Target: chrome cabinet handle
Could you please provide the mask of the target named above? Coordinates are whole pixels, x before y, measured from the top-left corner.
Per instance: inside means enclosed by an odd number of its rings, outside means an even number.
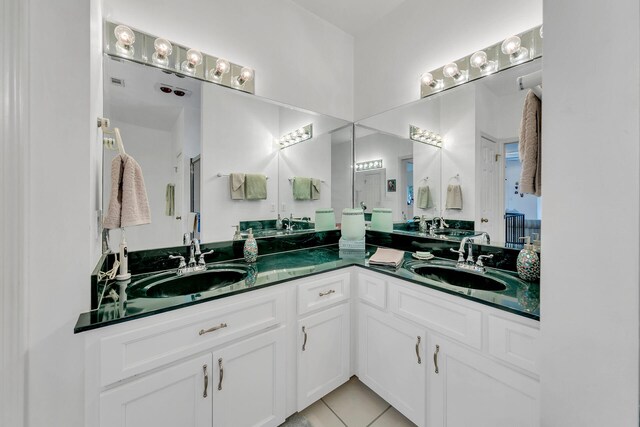
[[[307,334],[305,326],[302,326],[302,331],[304,335],[304,339],[302,349],[302,351],[305,351],[306,349],[307,338]]]
[[[435,350],[433,358],[434,358],[435,372],[437,375],[439,372],[438,365],[438,361],[439,345],[436,345],[436,350]]]
[[[219,380],[218,389],[219,391],[222,390],[222,385],[224,373],[223,364],[222,366],[223,359],[221,358],[218,359],[219,369]]]
[[[207,333],[216,331],[220,329],[225,328],[228,326],[226,323],[221,323],[221,324],[205,330],[206,329],[202,329],[199,331],[199,335],[203,335]]]
[[[207,396],[208,384],[209,380],[207,368],[207,364],[203,365],[204,381],[204,387],[203,398],[206,398]]]
[[[331,290],[325,292],[321,292],[319,293],[319,297],[321,297],[332,294],[333,293],[335,293],[335,290],[331,289]]]
[[[421,342],[421,336],[417,336],[417,340],[415,348],[417,359],[417,363],[420,364],[421,364],[421,359],[419,351],[419,347]]]

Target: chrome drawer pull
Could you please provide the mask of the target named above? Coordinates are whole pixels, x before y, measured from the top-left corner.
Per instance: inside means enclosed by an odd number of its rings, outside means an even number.
[[[321,297],[332,294],[333,293],[335,293],[335,290],[331,289],[331,290],[325,292],[321,292],[319,293],[319,297]]]
[[[302,351],[305,351],[306,347],[307,339],[307,334],[305,326],[302,326],[302,331],[304,335],[304,339],[302,349]]]
[[[434,357],[435,373],[438,374],[439,372],[438,365],[438,361],[439,345],[436,345],[436,349],[434,353]]]
[[[221,323],[221,324],[205,330],[206,329],[202,329],[199,331],[199,335],[203,335],[207,333],[216,331],[220,329],[225,328],[228,326],[226,323]]]
[[[415,348],[417,359],[417,363],[420,364],[421,364],[421,358],[419,352],[419,346],[421,342],[421,337],[419,336],[417,336],[417,342]]]
[[[204,387],[203,398],[206,398],[207,396],[208,385],[209,379],[208,377],[207,364],[203,365],[204,379]]]
[[[223,361],[222,358],[220,358],[218,359],[219,369],[219,380],[218,389],[219,391],[222,390],[222,385],[224,373],[222,362]]]

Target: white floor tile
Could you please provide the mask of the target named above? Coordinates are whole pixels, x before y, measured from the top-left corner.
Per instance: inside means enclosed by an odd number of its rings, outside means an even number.
[[[409,420],[400,413],[395,408],[391,407],[383,414],[376,420],[371,424],[371,427],[416,427],[416,425]]]
[[[309,422],[312,427],[345,427],[338,417],[332,412],[322,400],[319,400],[301,412],[301,413]]]
[[[322,399],[348,427],[365,427],[368,425],[388,408],[389,404],[354,377],[343,385],[326,396]]]

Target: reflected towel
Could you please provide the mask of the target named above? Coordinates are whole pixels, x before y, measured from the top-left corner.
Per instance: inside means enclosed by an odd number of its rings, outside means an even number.
[[[320,198],[321,184],[321,180],[319,179],[312,179],[311,182],[311,199],[314,200],[319,200]]]
[[[294,200],[311,200],[311,179],[309,178],[298,177],[294,177],[292,186],[293,196]]]
[[[404,258],[404,252],[399,250],[383,248],[378,248],[373,256],[370,257],[369,262],[370,264],[388,266],[396,268],[400,266],[403,262]]]
[[[232,173],[229,175],[230,189],[230,195],[232,200],[241,200],[245,199],[245,173]]]
[[[428,209],[433,207],[430,191],[430,188],[427,186],[422,186],[418,188],[417,197],[417,207],[421,209]]]
[[[260,174],[245,174],[245,184],[246,200],[263,200],[267,199],[267,176]]]
[[[111,229],[146,224],[150,223],[150,213],[146,189],[142,172],[140,165],[129,154],[123,154],[115,157],[112,162],[111,169],[111,193],[108,211],[103,224],[104,228]]]
[[[522,164],[520,182],[520,191],[523,193],[534,194],[541,197],[541,100],[530,90],[525,99],[522,118],[520,126],[519,155]]]
[[[462,195],[461,186],[457,184],[449,184],[447,190],[447,195],[446,200],[445,209],[453,209],[462,210]]]
[[[167,184],[166,189],[166,196],[165,215],[169,216],[173,216],[175,212],[175,184]]]

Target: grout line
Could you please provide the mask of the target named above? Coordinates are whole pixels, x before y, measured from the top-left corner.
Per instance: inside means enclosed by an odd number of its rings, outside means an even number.
[[[373,420],[366,426],[368,427],[372,426],[379,418],[391,408],[391,405],[389,405],[386,409]]]
[[[323,398],[319,399],[324,403],[327,408],[334,414],[345,427],[349,427],[347,425],[338,415],[324,400]]]

